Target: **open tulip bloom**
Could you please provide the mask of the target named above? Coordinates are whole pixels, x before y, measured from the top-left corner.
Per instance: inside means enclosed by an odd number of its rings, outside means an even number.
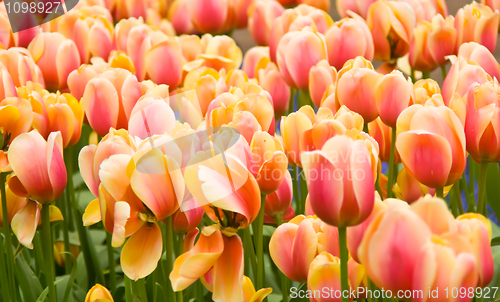
[[[500,66],[495,49],[500,28],[500,1],[496,0],[292,0],[90,0],[42,1],[0,0],[0,155],[0,302],[355,302],[471,302],[500,301]]]

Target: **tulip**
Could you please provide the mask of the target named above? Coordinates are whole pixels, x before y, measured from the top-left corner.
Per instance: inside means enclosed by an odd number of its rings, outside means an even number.
[[[494,52],[496,46],[497,36],[499,26],[500,14],[485,5],[474,2],[465,6],[458,11],[455,18],[455,27],[457,30],[457,48],[464,43],[469,42],[476,42],[486,47],[490,52]]]
[[[478,64],[493,78],[500,79],[500,67],[497,61],[490,51],[484,46],[474,42],[466,43],[461,45],[458,52],[458,56],[461,56],[470,61],[474,62]]]
[[[370,30],[363,19],[356,15],[352,18],[345,18],[335,23],[325,34],[325,38],[327,46],[328,58],[329,63],[338,70],[340,70],[348,60],[361,56],[371,61],[374,55],[374,44]]]
[[[172,215],[173,231],[181,234],[188,233],[196,228],[200,223],[204,215],[203,209],[199,207],[195,207],[195,208],[185,211],[178,210]]]
[[[305,112],[307,108],[312,110],[309,106],[305,106],[300,109],[296,112],[290,114],[286,117],[282,117],[281,124],[280,123],[281,130],[281,134],[283,139],[283,143],[288,157],[291,162],[296,165],[301,167],[300,158],[300,138],[305,131],[312,128],[313,124],[311,120]]]
[[[167,40],[154,45],[146,54],[144,60],[144,64],[147,75],[149,79],[158,84],[165,84],[169,85],[170,89],[174,89],[181,83],[182,77],[182,68],[183,58],[181,46],[178,41],[171,40]],[[160,65],[158,63],[160,59],[164,62]]]
[[[28,131],[31,127],[32,121],[33,121],[32,108],[28,100],[16,97],[8,97],[0,102],[0,127],[2,130],[4,147],[8,146],[17,136]]]
[[[243,283],[243,290],[244,302],[262,302],[264,298],[265,298],[272,292],[272,288],[266,288],[260,289],[256,292],[253,284],[251,280],[251,279],[246,276],[244,276]]]
[[[314,258],[310,265],[307,282],[308,290],[314,293],[310,300],[314,302],[333,301],[341,301],[341,295],[337,294],[341,292],[340,259],[326,252],[323,252]],[[324,289],[330,290],[325,294]],[[319,296],[315,294],[319,292]]]
[[[246,74],[250,78],[257,78],[257,70],[261,68],[265,68],[267,66],[261,66],[270,61],[269,58],[269,47],[256,46],[258,47],[253,47],[249,49],[246,53],[244,57],[242,69]]]
[[[479,214],[473,213],[467,213],[457,217],[458,232],[464,236],[470,243],[473,249],[472,250],[477,262],[478,272],[478,281],[477,286],[481,287],[485,287],[491,282],[494,275],[494,267],[493,256],[488,244],[491,240],[491,222],[485,217]]]
[[[372,34],[375,49],[374,54],[375,59],[383,61],[390,61],[406,55],[410,49],[410,45],[413,35],[413,29],[415,28],[416,20],[415,14],[412,8],[409,4],[403,2],[389,1],[376,1],[369,9],[367,19],[367,24]]]
[[[465,141],[465,134],[461,122],[452,110],[444,106],[435,107],[415,104],[404,110],[398,118],[396,148],[400,155],[401,160],[407,171],[421,183],[426,186],[438,189],[456,182],[462,175],[466,164]]]
[[[52,202],[59,198],[63,192],[66,186],[67,176],[63,156],[63,152],[62,137],[60,132],[54,132],[49,135],[47,141],[35,130],[28,133],[24,133],[15,138],[12,142],[9,149],[8,158],[11,167],[15,174],[9,180],[9,186],[14,193],[19,196],[25,196],[42,204],[47,204]],[[30,169],[26,164],[36,165],[37,169]],[[32,158],[28,163],[25,158]]]
[[[330,1],[328,0],[297,0],[298,4],[305,4],[310,6],[315,7],[322,10],[326,12],[329,12],[330,8]]]
[[[7,216],[8,218],[7,225],[10,225],[13,217],[14,217],[14,215],[20,211],[25,207],[27,203],[27,199],[24,197],[20,197],[14,194],[7,184],[5,188],[7,204]],[[0,208],[0,225],[4,227],[3,216],[3,211],[1,207]]]
[[[248,28],[253,38],[258,45],[269,45],[269,38],[272,24],[275,19],[282,15],[285,10],[278,1],[274,1],[264,0],[260,0],[255,2],[249,9]]]
[[[189,7],[188,0],[178,0],[173,2],[169,9],[168,14],[168,19],[172,24],[177,34],[181,35],[182,34],[195,34],[196,31],[192,22],[190,18],[186,17],[189,13]]]
[[[288,161],[281,143],[277,138],[273,137],[267,132],[258,131],[254,133],[250,146],[250,149],[253,156],[250,171],[255,177],[260,188],[262,194],[268,195],[276,191],[281,185],[285,177],[285,172],[287,171]]]
[[[359,1],[347,0],[336,0],[336,4],[337,10],[342,18],[344,18],[348,17],[348,11],[351,11],[363,17],[363,18],[367,18],[368,10],[372,3],[376,2],[376,0],[363,0]]]
[[[182,291],[198,279],[203,278],[202,280],[209,278],[214,281],[211,287],[213,291],[212,299],[217,302],[231,302],[244,301],[243,250],[241,239],[234,233],[228,234],[223,228],[222,230],[216,225],[203,228],[198,240],[192,249],[178,257],[175,261],[170,277],[174,291]]]
[[[44,87],[44,79],[41,71],[39,67],[35,63],[29,51],[25,49],[21,48],[12,48],[5,50],[0,50],[0,63],[2,63],[4,68],[6,69],[12,78],[14,85],[18,87],[26,85],[29,81],[42,84]],[[5,88],[6,79],[3,79],[4,86]],[[3,74],[2,78],[6,77]]]
[[[347,69],[350,68],[346,66],[338,73],[338,80],[336,86],[336,97],[340,105],[344,105],[349,109],[359,114],[363,117],[365,123],[369,123],[376,119],[379,113],[378,112],[376,104],[374,101],[376,94],[375,86],[376,88],[382,76],[375,71],[369,68],[357,68]]]
[[[385,75],[381,78],[375,90],[375,99],[380,118],[384,124],[395,129],[397,120],[402,111],[412,104],[412,90],[413,88],[410,79],[406,80],[402,73],[398,71],[395,71],[390,74]]]
[[[373,208],[374,200],[374,182],[369,151],[363,141],[355,141],[346,136],[339,135],[328,140],[320,150],[302,153],[301,158],[305,173],[309,190],[309,196],[312,208],[318,217],[327,223],[342,228],[356,225],[364,221],[370,214]],[[340,196],[337,192],[343,192]]]
[[[145,139],[154,135],[170,134],[175,125],[175,114],[165,99],[158,97],[142,97],[136,104],[131,112],[128,127],[130,135]]]
[[[277,56],[277,62],[280,70],[285,80],[289,86],[300,89],[308,89],[309,80],[308,78],[310,69],[320,61],[326,59],[326,53],[324,39],[320,34],[314,32],[306,28],[301,31],[296,31],[285,34],[278,45]],[[301,58],[300,61],[295,58]]]
[[[414,96],[414,101],[417,105],[418,104],[424,105],[433,95],[442,93],[438,83],[435,81],[431,79],[422,79],[420,80],[419,80],[413,85],[415,97]]]
[[[415,30],[414,37],[412,41],[410,46],[409,57],[409,61],[411,68],[424,72],[430,72],[434,70],[438,65],[435,61],[433,56],[432,56],[429,38],[431,34],[432,30],[432,25],[429,21],[423,20],[418,22]],[[444,48],[445,47],[449,48],[452,51],[455,49],[453,44],[445,44]],[[439,45],[444,44],[442,41],[439,41]],[[437,42],[434,49],[439,47]]]
[[[224,29],[228,18],[229,10],[230,9],[228,0],[218,1],[211,0],[207,1],[201,0],[189,0],[188,4],[189,10],[189,15],[192,22],[196,29],[203,33],[221,33]]]
[[[141,89],[136,77],[126,70],[120,69],[116,69],[107,71],[92,79],[87,84],[81,101],[90,125],[97,133],[103,136],[108,133],[110,128],[127,128],[132,110],[137,101],[141,96]]]
[[[64,242],[59,240],[59,241],[54,242],[54,258],[56,263],[61,267],[65,267],[65,253],[64,255],[65,249]],[[70,248],[69,252],[76,258],[77,258],[80,250],[78,245],[70,244]]]
[[[274,224],[275,223],[280,224],[280,221],[288,221],[294,217],[294,211],[291,205],[293,194],[292,189],[293,185],[291,175],[289,171],[285,171],[285,176],[283,181],[278,189],[274,192],[270,194],[266,195],[265,204],[264,223]]]
[[[108,301],[112,302],[114,301],[112,296],[108,289],[103,286],[99,284],[96,284],[89,290],[86,296],[85,301],[85,302],[89,302]]]
[[[65,38],[62,34],[58,33],[40,32],[33,40],[28,47],[29,52],[31,53],[34,61],[38,66],[42,72],[46,88],[51,90],[67,88],[67,77],[72,71],[78,69],[80,65],[80,57],[78,49],[75,43],[71,40]]]
[[[353,111],[349,110],[346,106],[343,106],[339,108],[334,117],[334,119],[340,122],[347,129],[345,130],[357,129],[358,131],[362,131],[364,127],[364,121],[361,115]]]
[[[338,237],[337,229],[324,223],[318,218],[310,216],[299,215],[288,222],[283,224],[276,229],[271,238],[269,245],[270,255],[273,261],[284,275],[293,280],[299,282],[306,282],[310,266],[316,256],[323,252],[327,252],[334,256],[338,256],[339,252],[336,237]]]
[[[490,7],[493,11],[498,10],[500,10],[500,2],[499,2],[496,0],[481,0],[481,3],[486,5]]]
[[[203,61],[202,65],[208,67],[213,68],[219,70],[223,68],[228,71],[239,68],[241,65],[243,57],[241,50],[233,39],[227,36],[217,36],[213,37],[209,35],[202,36],[208,41],[204,48],[204,52],[198,56],[198,59],[202,59]]]
[[[435,190],[424,185],[418,182],[413,176],[409,174],[404,167],[398,174],[396,183],[394,188],[394,192],[397,197],[398,198],[405,201],[410,204],[411,204],[423,196],[428,194],[433,195],[435,194]]]
[[[321,105],[321,101],[328,87],[334,84],[336,80],[337,74],[335,67],[331,67],[327,60],[323,60],[319,62],[309,70],[309,91],[311,99],[315,105],[319,107]]]
[[[386,125],[378,118],[376,120],[368,124],[369,134],[377,141],[380,151],[379,155],[381,160],[388,163],[390,160],[392,133],[391,128]],[[394,157],[394,163],[401,163],[399,155],[396,151]]]
[[[290,88],[285,81],[276,64],[271,62],[272,63],[267,64],[266,69],[258,69],[258,77],[260,86],[270,94],[272,98],[275,115],[277,118],[284,115],[289,111],[290,97],[291,92]]]
[[[453,16],[447,16],[445,19],[440,13],[432,18],[430,30],[427,36],[426,43],[423,44],[430,54],[433,60],[439,67],[446,63],[446,57],[456,53],[456,49],[457,31],[454,27],[454,20]],[[412,51],[410,48],[410,54]]]
[[[445,105],[448,105],[456,92],[461,96],[464,96],[475,82],[482,84],[487,82],[492,79],[481,67],[474,63],[469,61],[462,57],[453,63],[443,84],[442,93]]]

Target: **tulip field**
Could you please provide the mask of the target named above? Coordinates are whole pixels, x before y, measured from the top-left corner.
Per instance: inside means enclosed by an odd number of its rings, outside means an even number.
[[[0,302],[385,302],[477,302],[500,301],[500,68],[497,41],[500,28],[500,0],[235,0],[0,0]]]

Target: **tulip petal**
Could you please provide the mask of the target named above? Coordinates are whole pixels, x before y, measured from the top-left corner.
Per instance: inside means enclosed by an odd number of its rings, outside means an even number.
[[[17,213],[14,216],[12,220],[11,225],[13,231],[16,236],[21,244],[30,249],[34,248],[33,247],[32,241],[35,235],[37,227],[40,221],[40,210],[36,202],[28,200],[26,206]]]
[[[89,226],[101,221],[101,214],[100,210],[99,199],[93,199],[87,206],[82,218],[84,225],[85,226]]]
[[[214,266],[214,279],[213,286],[214,284],[213,299],[215,301],[243,301],[243,293],[242,289],[243,283],[243,267],[244,263],[242,242],[239,236],[235,235],[236,236],[229,237],[223,236],[224,249]]]

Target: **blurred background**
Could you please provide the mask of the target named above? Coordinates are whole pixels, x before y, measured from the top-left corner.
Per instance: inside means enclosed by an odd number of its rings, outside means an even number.
[[[247,29],[234,30],[232,37],[236,40],[236,42],[241,48],[244,54],[250,48],[256,45]],[[473,1],[467,0],[446,0],[448,10],[451,15],[455,16],[459,9],[467,4],[469,4]],[[331,0],[331,8],[329,13],[333,20],[337,21],[341,19],[337,12],[335,0]],[[441,83],[441,77],[440,70],[436,69],[431,76],[439,82]],[[500,48],[496,47],[494,54],[497,59],[500,59]]]

